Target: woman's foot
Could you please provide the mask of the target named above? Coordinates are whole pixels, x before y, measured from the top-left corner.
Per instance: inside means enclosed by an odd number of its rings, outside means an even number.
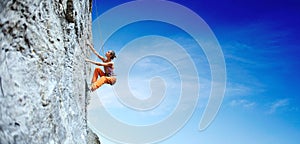
[[[92,83],[90,87],[90,89],[92,92],[96,90],[95,85],[94,87],[94,83]]]

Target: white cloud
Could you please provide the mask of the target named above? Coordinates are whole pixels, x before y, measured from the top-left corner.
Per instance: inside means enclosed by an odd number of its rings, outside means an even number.
[[[251,87],[244,84],[240,83],[227,82],[226,92],[226,96],[238,96],[240,97],[245,96],[251,93],[252,93],[252,89]]]
[[[239,99],[241,100],[233,100],[230,102],[230,106],[236,107],[234,106],[240,106],[244,108],[253,108],[256,104],[257,103],[253,102],[243,99]]]
[[[271,114],[272,114],[276,112],[278,109],[283,108],[289,105],[289,99],[282,99],[278,100],[274,102],[273,102],[269,108],[268,112],[266,113]]]

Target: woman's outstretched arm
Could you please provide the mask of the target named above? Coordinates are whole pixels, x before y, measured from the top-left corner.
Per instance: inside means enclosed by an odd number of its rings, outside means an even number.
[[[99,54],[97,52],[92,45],[88,44],[87,43],[88,46],[96,56],[104,62],[105,60],[106,59]]]
[[[113,64],[111,62],[105,63],[104,63],[93,61],[89,59],[85,59],[86,62],[89,62],[96,65],[101,66],[110,66]]]

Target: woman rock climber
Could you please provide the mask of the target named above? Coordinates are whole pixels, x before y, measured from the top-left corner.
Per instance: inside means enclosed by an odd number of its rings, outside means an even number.
[[[95,68],[93,76],[91,83],[91,91],[94,91],[100,87],[104,84],[108,84],[112,85],[116,82],[116,78],[114,72],[113,73],[114,67],[114,62],[112,61],[115,57],[116,59],[115,52],[112,50],[110,50],[105,53],[106,58],[105,58],[97,53],[97,52],[92,45],[88,44],[88,46],[93,52],[96,56],[102,60],[102,64],[101,62],[96,62],[89,59],[86,59],[86,61],[99,66],[103,66],[104,68],[104,72],[99,68]],[[100,76],[100,78],[98,81],[98,76]]]

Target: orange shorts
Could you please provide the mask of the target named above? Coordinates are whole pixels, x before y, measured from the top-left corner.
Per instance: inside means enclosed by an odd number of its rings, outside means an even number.
[[[91,89],[93,91],[97,89],[102,86],[102,85],[106,83],[107,84],[108,84],[112,85],[116,83],[116,77],[114,76],[106,76],[104,72],[99,68],[95,68],[92,80],[92,84]],[[100,78],[98,81],[98,76],[100,76]]]

